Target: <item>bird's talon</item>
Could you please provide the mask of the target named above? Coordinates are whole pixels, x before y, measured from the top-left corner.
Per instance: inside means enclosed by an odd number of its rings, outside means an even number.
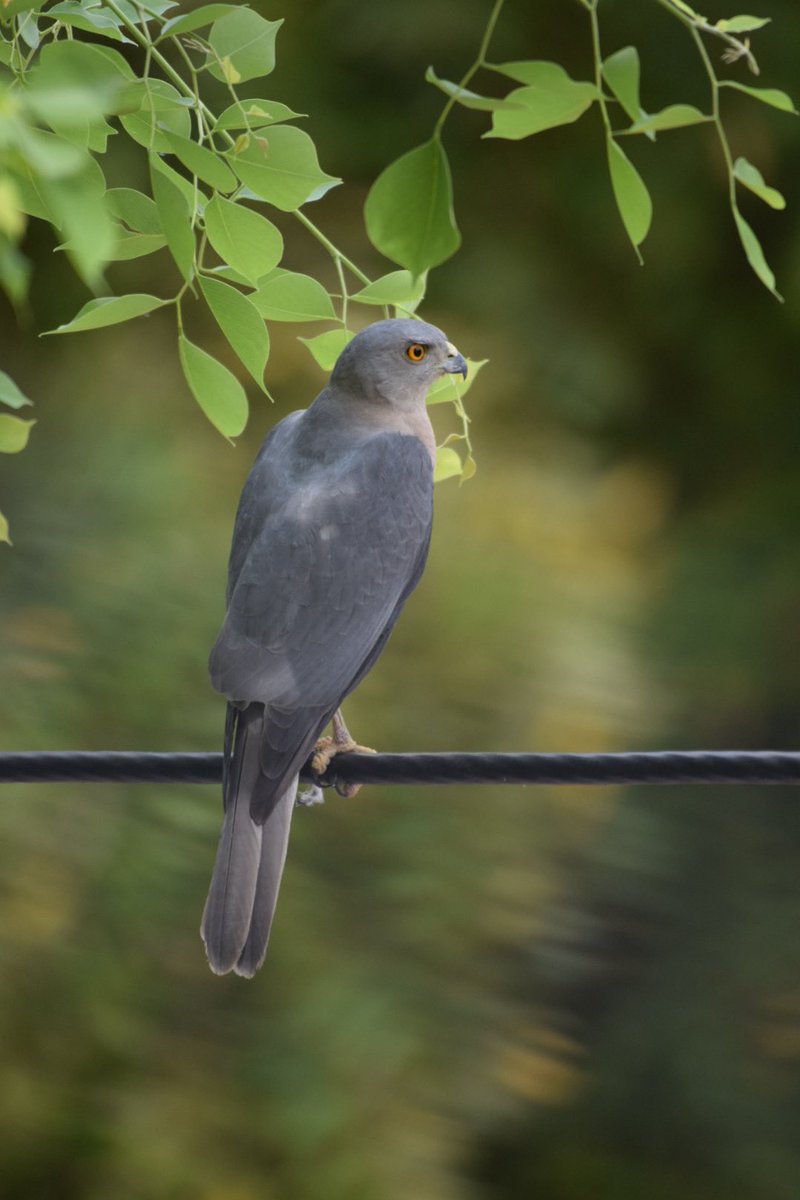
[[[375,749],[358,744],[350,735],[340,718],[334,721],[334,735],[318,738],[311,761],[311,768],[314,775],[319,778],[324,775],[334,758],[340,754],[352,752],[370,754],[378,753]],[[351,798],[356,795],[363,785],[358,783],[349,783],[341,781],[334,783],[335,792],[344,798]]]
[[[334,789],[339,796],[346,799],[351,799],[360,791],[363,786],[361,783],[352,783],[338,782],[334,785]]]
[[[315,745],[313,754],[311,760],[311,767],[312,771],[315,775],[320,776],[324,774],[330,762],[337,752],[334,745],[334,739],[329,736],[325,736],[318,739]]]
[[[337,754],[353,752],[357,753],[374,754],[378,753],[375,749],[358,744],[350,737],[337,743],[335,737],[333,753],[329,756],[328,765]],[[336,781],[334,785],[334,789],[338,795],[346,799],[354,797],[361,790],[363,783],[350,783],[343,781]]]
[[[350,752],[368,754],[375,754],[379,753],[376,749],[353,742],[346,747],[346,751]],[[345,748],[339,751],[344,752]]]

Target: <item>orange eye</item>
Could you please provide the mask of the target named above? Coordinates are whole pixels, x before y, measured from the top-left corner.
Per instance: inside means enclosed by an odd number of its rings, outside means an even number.
[[[415,343],[410,344],[406,349],[406,354],[409,359],[414,362],[421,362],[427,354],[428,347],[420,343]]]

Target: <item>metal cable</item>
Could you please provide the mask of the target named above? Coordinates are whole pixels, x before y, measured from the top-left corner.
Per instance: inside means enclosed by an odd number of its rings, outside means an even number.
[[[334,759],[324,776],[314,781],[326,786],[350,783],[383,784],[523,784],[569,785],[650,784],[673,785],[704,784],[800,784],[800,752],[766,751],[667,751],[659,752],[591,754],[507,753],[341,754]],[[0,753],[0,782],[83,782],[220,783],[222,776],[222,754],[216,753],[75,752]],[[307,764],[301,778],[314,779]]]

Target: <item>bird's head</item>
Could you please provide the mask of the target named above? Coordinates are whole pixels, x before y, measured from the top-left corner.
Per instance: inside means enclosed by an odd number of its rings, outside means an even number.
[[[460,374],[466,379],[467,363],[441,330],[427,323],[410,319],[389,319],[372,324],[357,334],[342,352],[334,368],[331,379],[332,385],[369,400],[377,400],[397,404],[423,400],[431,384],[443,374]]]

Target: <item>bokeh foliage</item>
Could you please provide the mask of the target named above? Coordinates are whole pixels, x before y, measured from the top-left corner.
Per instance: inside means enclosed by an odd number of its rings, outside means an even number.
[[[269,959],[253,984],[209,976],[196,932],[217,836],[219,800],[212,789],[83,787],[3,788],[0,841],[3,1105],[0,1175],[8,1195],[54,1197],[515,1197],[794,1198],[799,1186],[798,801],[792,790],[375,790],[298,815]],[[742,192],[739,201],[782,281],[783,306],[754,281],[725,208],[726,175],[715,129],[706,124],[624,143],[655,201],[645,268],[638,268],[615,215],[597,103],[577,123],[518,142],[477,138],[482,113],[452,108],[445,133],[463,247],[432,275],[425,314],[484,367],[469,400],[481,470],[469,486],[440,488],[430,568],[381,662],[350,702],[347,716],[361,739],[388,749],[620,749],[663,745],[794,746],[799,736],[796,351],[800,294],[796,135],[791,119],[731,93],[725,122],[732,145],[791,202],[782,216]],[[23,249],[34,265],[28,324],[18,330],[10,306],[0,320],[1,370],[35,401],[38,420],[25,453],[5,459],[5,507],[14,513],[16,547],[4,556],[0,707],[4,744],[10,748],[198,748],[220,744],[222,710],[207,684],[204,659],[221,614],[226,554],[235,499],[263,432],[282,414],[309,401],[326,376],[305,347],[270,324],[269,405],[236,357],[208,305],[186,298],[187,338],[225,365],[251,400],[251,426],[232,451],[187,400],[169,311],[71,338],[36,338],[75,316],[87,294],[42,222],[31,221]],[[385,165],[431,137],[443,98],[420,82],[432,62],[439,79],[462,79],[488,15],[478,0],[356,6],[349,0],[304,0],[285,13],[258,7],[266,21],[283,16],[273,90],[292,111],[310,113],[321,161],[346,180],[319,201],[319,224],[372,281],[387,271],[363,240],[361,203]],[[680,101],[705,112],[708,82],[693,67],[687,31],[664,10],[601,3],[604,57],[635,43],[641,60],[641,104],[652,114]],[[557,61],[575,82],[593,79],[587,13],[577,4],[507,5],[492,44],[496,61]],[[758,11],[774,21],[754,38],[763,77],[793,91],[800,17],[790,0],[773,0]],[[287,269],[337,291],[337,272],[289,213],[274,213]],[[166,249],[108,268],[110,290],[160,296],[173,270]],[[108,185],[149,191],[145,150],[109,138]]]

